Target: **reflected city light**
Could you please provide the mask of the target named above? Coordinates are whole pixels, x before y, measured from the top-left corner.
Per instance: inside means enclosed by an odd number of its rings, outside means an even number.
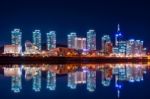
[[[52,91],[56,90],[57,84],[59,84],[58,82],[56,85],[57,78],[61,77],[56,75],[62,75],[67,74],[67,79],[66,84],[67,82],[67,87],[71,89],[77,89],[78,85],[86,85],[86,90],[90,92],[95,92],[96,88],[96,87],[99,83],[97,82],[97,78],[101,78],[101,84],[104,87],[110,87],[111,83],[114,82],[114,88],[116,89],[117,95],[119,98],[121,94],[121,90],[123,90],[125,86],[125,82],[133,83],[145,81],[143,75],[147,73],[147,68],[148,70],[150,66],[146,64],[129,64],[131,63],[125,64],[120,64],[122,63],[118,64],[63,64],[59,65],[55,64],[54,65],[44,64],[34,64],[18,65],[14,65],[2,66],[4,71],[4,76],[7,77],[11,77],[11,89],[14,93],[18,93],[21,92],[23,84],[22,81],[22,77],[24,76],[26,81],[31,80],[32,82],[32,87],[33,91],[38,92],[40,92],[43,87],[43,83],[46,82],[46,84],[45,88]],[[42,75],[46,73],[46,78]],[[42,80],[42,79],[46,79],[47,80]]]

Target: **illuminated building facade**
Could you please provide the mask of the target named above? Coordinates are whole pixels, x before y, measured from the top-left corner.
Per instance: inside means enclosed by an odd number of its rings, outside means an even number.
[[[127,50],[126,51],[127,55],[137,56],[142,55],[143,55],[144,51],[145,53],[143,45],[143,41],[139,40],[138,40],[131,39],[127,41]]]
[[[89,30],[87,33],[87,49],[90,50],[96,50],[96,34],[95,30]]]
[[[122,37],[123,37],[121,32],[120,29],[120,25],[118,23],[117,28],[117,33],[115,35],[115,46],[117,47],[119,42],[122,41]]]
[[[105,54],[110,55],[113,51],[113,44],[110,42],[106,42],[105,44],[105,48],[104,52]]]
[[[102,52],[105,53],[106,53],[108,49],[105,47],[108,47],[109,44],[111,44],[111,39],[109,35],[104,35],[101,39],[101,44]]]
[[[68,42],[67,46],[68,44],[68,48],[75,48],[75,39],[77,36],[75,32],[73,32],[67,35],[67,44]]]
[[[79,50],[83,50],[86,49],[86,38],[84,38],[76,37],[75,40],[75,49]]]
[[[118,44],[118,54],[122,55],[126,55],[126,45],[127,45],[126,41],[119,41]]]
[[[22,50],[21,46],[19,45],[4,45],[4,54],[21,54]]]
[[[133,39],[131,39],[127,41],[127,44],[126,53],[129,57],[129,55],[134,55],[135,51],[134,53],[135,44],[135,40]]]
[[[22,31],[21,33],[20,29],[13,29],[15,30],[11,31],[11,43],[14,45],[20,45],[21,47],[22,43]]]
[[[53,73],[49,71],[47,73],[47,89],[51,90],[55,90],[56,88],[56,73]]]
[[[49,31],[51,32],[47,33],[47,50],[49,50],[53,48],[56,48],[56,35],[55,31]]]
[[[39,49],[37,50],[41,50],[41,31],[39,30],[35,30],[33,33],[33,44]]]
[[[25,52],[23,53],[28,54],[37,54],[39,52],[37,47],[30,42],[31,41],[26,41],[25,44]]]

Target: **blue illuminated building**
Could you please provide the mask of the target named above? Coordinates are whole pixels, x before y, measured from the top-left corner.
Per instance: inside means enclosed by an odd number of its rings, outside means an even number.
[[[68,48],[75,48],[75,39],[77,36],[75,32],[73,32],[69,34],[68,33],[67,38]]]
[[[39,30],[35,30],[33,33],[33,44],[38,48],[36,49],[41,50],[41,31]]]
[[[56,35],[55,31],[49,31],[51,32],[47,33],[47,50],[54,49],[52,48],[56,48]]]
[[[90,50],[96,50],[96,34],[95,30],[89,30],[87,33],[87,49]]]
[[[21,47],[22,43],[22,33],[20,29],[13,29],[15,30],[11,31],[11,43],[14,45],[20,45]]]
[[[104,52],[105,54],[106,50],[106,45],[107,43],[111,43],[111,39],[109,35],[105,35],[103,36],[102,36],[101,40],[101,44],[102,52]]]

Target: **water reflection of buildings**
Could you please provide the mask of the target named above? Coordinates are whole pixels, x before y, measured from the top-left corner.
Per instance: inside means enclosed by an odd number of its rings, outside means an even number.
[[[22,88],[22,79],[21,78],[22,72],[21,68],[17,66],[13,66],[12,68],[5,68],[4,66],[4,75],[8,77],[11,77],[11,90],[16,93],[20,92],[20,91]]]
[[[19,65],[15,65],[7,67],[5,65],[4,70],[4,76],[9,77],[11,77],[11,90],[14,92],[20,92],[21,88],[22,90],[22,85],[21,76],[24,75],[26,80],[32,80],[33,82],[32,88],[35,92],[39,92],[41,90],[42,86],[42,78],[46,79],[46,86],[45,88],[49,90],[56,90],[56,83],[57,77],[63,77],[61,76],[57,76],[60,75],[67,76],[67,86],[71,89],[76,89],[78,84],[86,84],[86,89],[90,92],[94,92],[96,88],[96,77],[100,77],[101,75],[101,82],[102,86],[107,87],[109,87],[112,82],[115,81],[114,84],[114,88],[116,88],[118,94],[118,98],[120,95],[120,91],[125,81],[127,82],[127,81],[131,83],[138,82],[140,82],[144,80],[143,76],[146,72],[147,65],[145,64],[77,64],[55,65],[42,64],[40,65],[34,65],[30,64],[32,65],[24,65],[24,66],[23,70]],[[45,77],[41,74],[45,73],[46,75],[46,77]],[[22,72],[22,71],[25,71],[23,75]],[[101,72],[101,74],[100,74],[96,72]]]
[[[47,89],[51,90],[55,90],[56,88],[56,73],[55,73],[48,71],[47,72]]]
[[[35,75],[33,77],[33,83],[32,88],[35,92],[39,92],[41,89],[41,70],[37,70]]]

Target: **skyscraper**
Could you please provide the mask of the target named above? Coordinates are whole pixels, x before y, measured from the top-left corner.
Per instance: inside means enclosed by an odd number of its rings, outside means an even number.
[[[56,48],[56,35],[55,31],[49,31],[51,32],[47,33],[47,50],[49,50],[53,48]]]
[[[84,38],[76,37],[75,40],[75,49],[79,50],[83,50],[86,49],[86,38]]]
[[[106,45],[107,43],[111,43],[111,39],[109,35],[104,35],[101,39],[101,44],[102,52],[106,52]]]
[[[75,39],[77,36],[75,32],[73,32],[67,35],[68,48],[75,48]]]
[[[22,31],[21,33],[20,29],[13,29],[15,30],[11,31],[11,43],[14,45],[20,45],[21,47],[22,39]]]
[[[96,50],[96,32],[93,30],[89,30],[87,33],[87,49],[92,50]]]
[[[33,33],[33,44],[39,49],[37,50],[41,50],[41,34],[40,30],[35,30]]]
[[[115,35],[115,46],[118,46],[119,41],[121,41],[122,35],[121,31],[120,30],[120,24],[118,24],[117,27],[117,33]]]

